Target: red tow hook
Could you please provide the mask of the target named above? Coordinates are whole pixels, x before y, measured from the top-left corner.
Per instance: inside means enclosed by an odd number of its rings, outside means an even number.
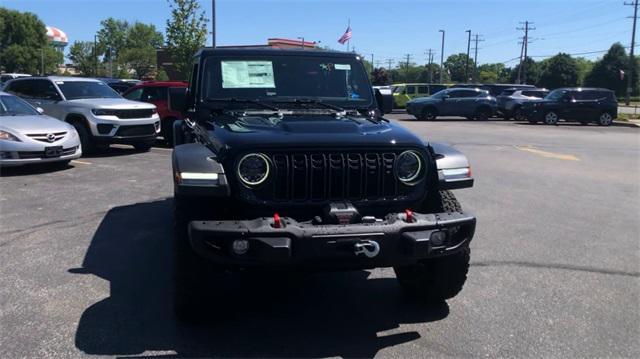
[[[414,222],[414,213],[410,209],[406,209],[405,212],[405,221],[409,223],[410,223]]]
[[[282,222],[280,217],[278,213],[274,213],[273,220],[273,227],[276,228],[282,228]]]

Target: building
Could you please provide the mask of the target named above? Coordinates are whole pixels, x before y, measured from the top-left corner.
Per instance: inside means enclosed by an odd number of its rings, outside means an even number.
[[[280,48],[284,49],[288,48],[313,49],[317,49],[318,43],[309,41],[278,38],[269,38],[266,45],[244,45],[222,46],[217,46],[220,48]],[[173,65],[171,58],[167,50],[163,48],[156,50],[157,62],[159,69],[164,70],[170,80],[185,80],[185,76],[178,72]]]

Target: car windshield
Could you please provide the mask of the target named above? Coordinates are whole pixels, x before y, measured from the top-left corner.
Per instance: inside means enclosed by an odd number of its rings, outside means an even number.
[[[202,100],[213,99],[249,99],[267,102],[290,101],[296,99],[304,99],[323,102],[347,108],[355,108],[370,107],[372,103],[372,90],[362,63],[354,57],[339,58],[324,56],[281,56],[277,55],[247,56],[237,57],[230,56],[220,57],[210,57],[206,60],[203,78],[203,93]]]
[[[19,116],[36,115],[40,115],[34,108],[24,101],[15,96],[10,96],[4,95],[0,97],[0,116]]]
[[[445,89],[437,92],[430,97],[434,98],[439,99],[443,97],[443,96],[449,92],[447,91],[449,90]]]
[[[56,81],[56,83],[64,95],[67,100],[98,98],[120,98],[120,95],[103,82],[85,81]]]
[[[565,93],[565,90],[558,89],[550,92],[545,98],[545,99],[550,100],[558,100],[562,98]]]

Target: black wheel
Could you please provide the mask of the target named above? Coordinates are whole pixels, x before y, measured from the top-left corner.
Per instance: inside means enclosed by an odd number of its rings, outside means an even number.
[[[424,120],[435,120],[438,114],[437,110],[435,108],[431,107],[428,107],[424,109],[423,112],[419,118],[419,119]]]
[[[466,280],[469,267],[470,251],[467,246],[452,255],[419,261],[416,265],[394,267],[397,279],[402,287],[408,294],[425,300],[432,303],[449,299],[457,295],[462,289]],[[461,206],[451,191],[440,191],[428,197],[423,206],[424,210],[431,212],[461,212]]]
[[[210,262],[196,254],[191,247],[188,234],[188,226],[190,221],[205,218],[201,217],[207,210],[197,199],[175,195],[173,205],[173,219],[174,223],[173,250],[173,302],[175,315],[181,320],[193,322],[201,320],[206,309],[205,304],[210,303],[210,288],[215,287],[216,281],[221,279],[223,271],[217,268]]]
[[[506,120],[511,120],[512,117],[511,112],[504,111],[500,113],[502,114],[501,115],[503,119],[503,120],[508,121]]]
[[[513,114],[514,120],[519,121],[526,121],[526,118],[523,111],[522,111],[521,107],[518,107],[514,109]]]
[[[609,126],[611,125],[613,121],[613,117],[611,114],[611,113],[605,111],[601,113],[598,119],[598,124],[601,126]]]
[[[134,148],[139,152],[148,152],[151,148],[153,144],[148,142],[140,142],[142,143],[137,143],[133,144]]]
[[[77,121],[72,123],[73,126],[76,130],[79,136],[82,149],[83,155],[88,154],[92,154],[96,152],[96,146],[88,129],[81,123],[81,122]]]
[[[538,123],[538,121],[534,119],[529,118],[528,121],[530,124],[534,125]]]
[[[548,125],[557,125],[559,121],[559,117],[557,113],[554,111],[549,111],[545,113],[544,118],[544,123]]]
[[[484,121],[488,120],[491,114],[489,109],[483,107],[479,107],[474,113],[473,118],[477,120]]]
[[[174,137],[173,132],[174,134],[174,123],[175,119],[171,118],[167,118],[162,121],[162,128],[161,132],[164,139],[164,141],[169,147],[173,147]]]

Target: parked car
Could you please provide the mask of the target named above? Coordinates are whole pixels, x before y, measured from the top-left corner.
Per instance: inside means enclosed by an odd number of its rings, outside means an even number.
[[[46,114],[72,124],[78,131],[84,152],[89,153],[95,150],[96,146],[116,143],[133,145],[138,151],[148,151],[154,142],[161,128],[159,117],[155,105],[126,100],[103,82],[95,79],[70,77],[50,76],[48,77],[34,77],[11,80],[5,87],[5,91],[12,93],[28,101],[34,106],[43,108]]]
[[[123,97],[135,101],[140,101],[150,103],[156,106],[161,122],[162,133],[161,134],[167,144],[173,144],[173,126],[175,121],[181,118],[181,114],[176,111],[171,111],[168,107],[168,88],[175,87],[186,88],[189,83],[177,81],[172,82],[168,81],[156,81],[154,82],[144,82],[132,87],[123,93]]]
[[[398,124],[382,118],[364,66],[356,54],[345,52],[259,49],[207,49],[196,53],[188,95],[184,88],[170,88],[170,105],[172,109],[191,113],[187,126],[176,126],[176,145],[173,152],[174,208],[173,271],[175,308],[180,318],[199,318],[203,308],[216,308],[217,288],[227,270],[347,270],[393,266],[399,282],[409,293],[429,302],[439,302],[457,295],[463,287],[469,267],[469,245],[475,229],[475,218],[462,210],[451,189],[471,186],[473,181],[466,157],[451,147],[430,143]]]
[[[122,94],[132,87],[141,82],[140,80],[128,79],[106,78],[99,77],[101,78],[95,78],[103,82],[120,94]]]
[[[66,165],[73,159],[79,158],[82,153],[79,137],[74,127],[69,124],[40,113],[41,109],[36,109],[24,100],[5,92],[0,92],[0,167],[53,162],[60,165]]]
[[[394,84],[393,86],[394,108],[405,108],[407,102],[414,98],[425,97],[436,93],[447,88],[447,85],[441,84],[415,83],[408,83],[404,84]]]
[[[481,86],[480,88],[488,91],[491,96],[497,96],[503,91],[507,89],[513,88],[518,89],[533,89],[537,88],[533,85],[521,84],[503,84],[497,83],[499,84],[486,84]]]
[[[451,88],[439,92],[432,96],[414,99],[408,102],[406,108],[408,113],[420,120],[432,120],[439,116],[462,116],[471,119],[485,120],[494,115],[497,109],[497,103],[495,98],[489,95],[488,91],[475,88]]]
[[[511,88],[503,91],[496,98],[499,112],[503,117],[506,120],[513,118],[518,121],[522,121],[526,120],[522,111],[522,104],[525,102],[537,100],[544,98],[549,92],[547,89],[539,89],[535,88],[531,89],[525,89]]]
[[[30,74],[18,73],[4,73],[0,75],[0,88],[10,80],[18,78],[27,77],[31,77],[31,75]]]
[[[609,126],[617,116],[617,100],[613,91],[602,88],[560,88],[550,92],[544,99],[523,103],[522,108],[524,115],[530,123],[534,124],[538,122],[542,122],[549,125],[557,125],[560,120],[577,121],[584,125],[594,122],[602,126]]]

